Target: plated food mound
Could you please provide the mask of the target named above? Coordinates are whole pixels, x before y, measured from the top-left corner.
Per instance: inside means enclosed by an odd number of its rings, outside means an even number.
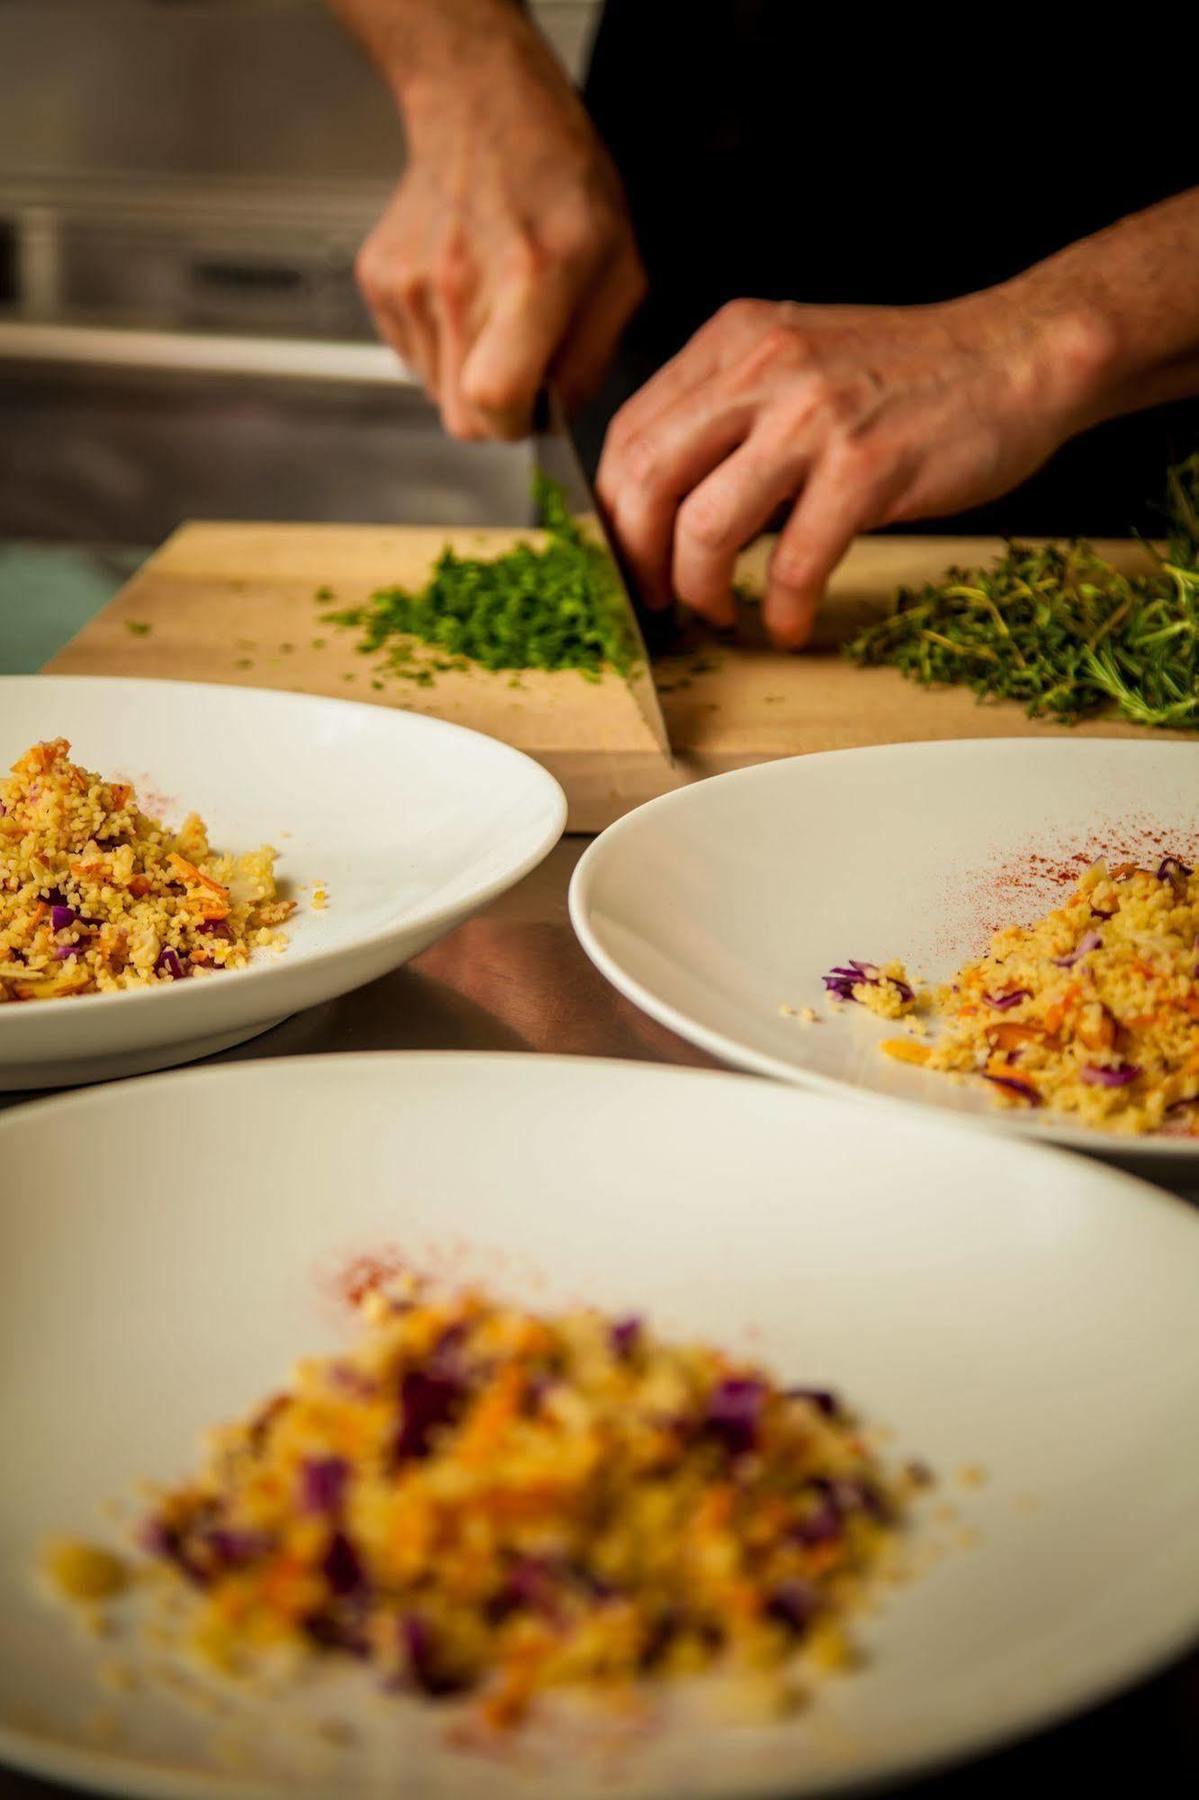
[[[469,1293],[443,1297],[415,1278],[401,1276],[360,1297],[362,1337],[350,1354],[300,1363],[291,1386],[243,1422],[219,1431],[199,1478],[158,1498],[142,1544],[193,1592],[189,1647],[229,1673],[246,1673],[278,1647],[366,1659],[389,1686],[435,1696],[476,1691],[485,1723],[501,1729],[520,1721],[537,1693],[557,1685],[626,1693],[634,1680],[710,1670],[751,1671],[781,1697],[784,1666],[803,1648],[810,1666],[842,1666],[849,1660],[842,1622],[884,1547],[894,1540],[919,1469],[887,1477],[837,1398],[825,1391],[787,1387],[712,1348],[660,1341],[640,1319],[613,1320],[589,1310],[542,1318]]]
[[[824,979],[838,998],[863,1002],[887,1018],[930,1009],[944,1026],[931,1044],[905,1037],[882,1044],[889,1055],[936,1071],[980,1076],[991,1084],[999,1101],[1012,1106],[1045,1105],[1117,1132],[1191,1134],[1199,1123],[1199,881],[1190,866],[1171,854],[1154,868],[1094,863],[1066,902],[1029,926],[1011,925],[996,932],[983,956],[967,964],[930,999],[914,992],[901,965],[848,964]]]
[[[14,764],[10,778],[0,781],[0,1002],[49,999],[153,985],[245,965],[253,947],[281,942],[278,926],[294,912],[294,902],[278,897],[274,875],[275,853],[269,846],[239,857],[211,851],[203,821],[192,813],[176,833],[139,810],[130,783],[107,780],[70,762],[70,744],[62,738],[36,745]]]

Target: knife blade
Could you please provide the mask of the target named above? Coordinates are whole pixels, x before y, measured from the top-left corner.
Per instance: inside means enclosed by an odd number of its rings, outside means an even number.
[[[622,563],[606,527],[595,496],[580,460],[561,401],[552,387],[540,393],[534,415],[534,448],[537,468],[560,488],[567,510],[602,549],[611,567],[612,591],[625,617],[626,630],[633,649],[633,663],[625,682],[641,717],[668,761],[672,753],[643,632]]]

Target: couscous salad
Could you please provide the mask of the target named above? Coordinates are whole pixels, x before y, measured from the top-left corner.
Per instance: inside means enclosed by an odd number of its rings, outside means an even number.
[[[279,897],[274,876],[275,852],[267,846],[240,857],[211,850],[203,821],[192,813],[175,832],[140,810],[129,782],[106,779],[71,762],[69,742],[61,738],[32,746],[0,783],[0,1003],[50,999],[143,987],[245,966],[254,947],[280,943],[279,926],[293,913],[295,902]]]
[[[932,1017],[941,1027],[930,1042],[908,1035],[883,1042],[886,1054],[930,1070],[985,1079],[1003,1105],[1048,1107],[1077,1116],[1083,1123],[1125,1133],[1190,1133],[1199,1122],[1199,877],[1178,856],[1167,855],[1154,867],[1096,862],[1067,899],[1030,925],[1009,925],[996,932],[983,956],[964,965],[947,985],[931,993],[918,991],[901,964],[848,963],[824,978],[835,1000],[860,1002],[885,1019]]]
[[[591,1310],[544,1317],[493,1303],[475,1292],[442,1294],[416,1278],[392,1273],[357,1296],[362,1337],[348,1354],[301,1362],[290,1385],[243,1421],[214,1433],[207,1462],[195,1480],[156,1495],[140,1539],[162,1581],[188,1598],[185,1648],[225,1674],[250,1678],[273,1656],[358,1658],[396,1691],[477,1697],[480,1724],[501,1731],[520,1723],[540,1692],[565,1686],[618,1700],[638,1682],[711,1670],[747,1677],[772,1708],[796,1697],[794,1664],[814,1672],[852,1665],[845,1619],[898,1538],[912,1492],[929,1478],[918,1465],[885,1472],[842,1402],[825,1390],[788,1387],[713,1348],[663,1341],[639,1318],[612,1319]],[[50,1568],[60,1592],[93,1598],[95,1552],[58,1544]]]

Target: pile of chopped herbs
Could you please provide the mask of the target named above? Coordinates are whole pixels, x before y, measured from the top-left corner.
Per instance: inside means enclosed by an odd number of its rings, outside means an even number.
[[[1199,728],[1199,453],[1169,472],[1165,554],[1145,546],[1152,563],[1143,574],[1125,575],[1081,540],[1035,548],[1014,542],[987,569],[951,569],[943,582],[900,592],[894,614],[861,630],[846,646],[846,655],[862,664],[889,664],[923,684],[967,684],[979,697],[1022,701],[1028,714],[1070,723],[1114,704],[1121,715],[1143,726]]]
[[[416,592],[393,586],[376,591],[364,606],[326,614],[331,623],[360,629],[362,654],[382,653],[388,672],[429,684],[435,670],[479,665],[491,671],[574,670],[595,681],[606,666],[627,676],[637,659],[616,572],[602,544],[588,539],[570,514],[558,485],[538,476],[533,494],[547,537],[542,548],[524,542],[494,559],[464,557],[447,547],[439,557],[428,585]],[[414,662],[413,640],[440,651],[437,660]]]

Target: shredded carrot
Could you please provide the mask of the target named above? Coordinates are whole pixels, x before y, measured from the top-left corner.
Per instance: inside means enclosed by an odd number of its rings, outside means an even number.
[[[725,1526],[733,1514],[734,1493],[731,1486],[721,1483],[709,1487],[701,1497],[694,1516],[696,1529],[701,1532],[718,1530]]]
[[[179,878],[188,884],[200,884],[222,896],[226,896],[229,890],[222,884],[200,870],[193,864],[175,852],[171,852],[167,859],[169,865]]]
[[[1046,1034],[1042,1029],[1034,1025],[1015,1022],[1003,1022],[991,1028],[988,1033],[991,1043],[997,1048],[1007,1051],[1027,1044],[1043,1042]]]
[[[504,1366],[476,1404],[459,1441],[458,1454],[465,1463],[474,1464],[485,1462],[501,1439],[509,1423],[517,1414],[526,1383],[525,1371],[515,1363]]]
[[[1069,1011],[1080,996],[1080,986],[1076,983],[1071,983],[1057,1000],[1045,1009],[1044,1020],[1045,1025],[1050,1034],[1056,1034],[1060,1029]]]
[[[985,1072],[989,1075],[1002,1079],[1013,1080],[1035,1089],[1036,1084],[1028,1072],[1020,1067],[1005,1060],[1000,1056],[991,1056],[985,1065]]]
[[[919,1066],[926,1064],[931,1053],[930,1046],[907,1038],[884,1039],[880,1047],[884,1053],[895,1060]]]
[[[1098,1025],[1092,1027],[1081,1024],[1077,1027],[1076,1035],[1081,1043],[1091,1050],[1109,1050],[1115,1047],[1117,1032],[1117,1022],[1105,1011],[1101,1015]]]

